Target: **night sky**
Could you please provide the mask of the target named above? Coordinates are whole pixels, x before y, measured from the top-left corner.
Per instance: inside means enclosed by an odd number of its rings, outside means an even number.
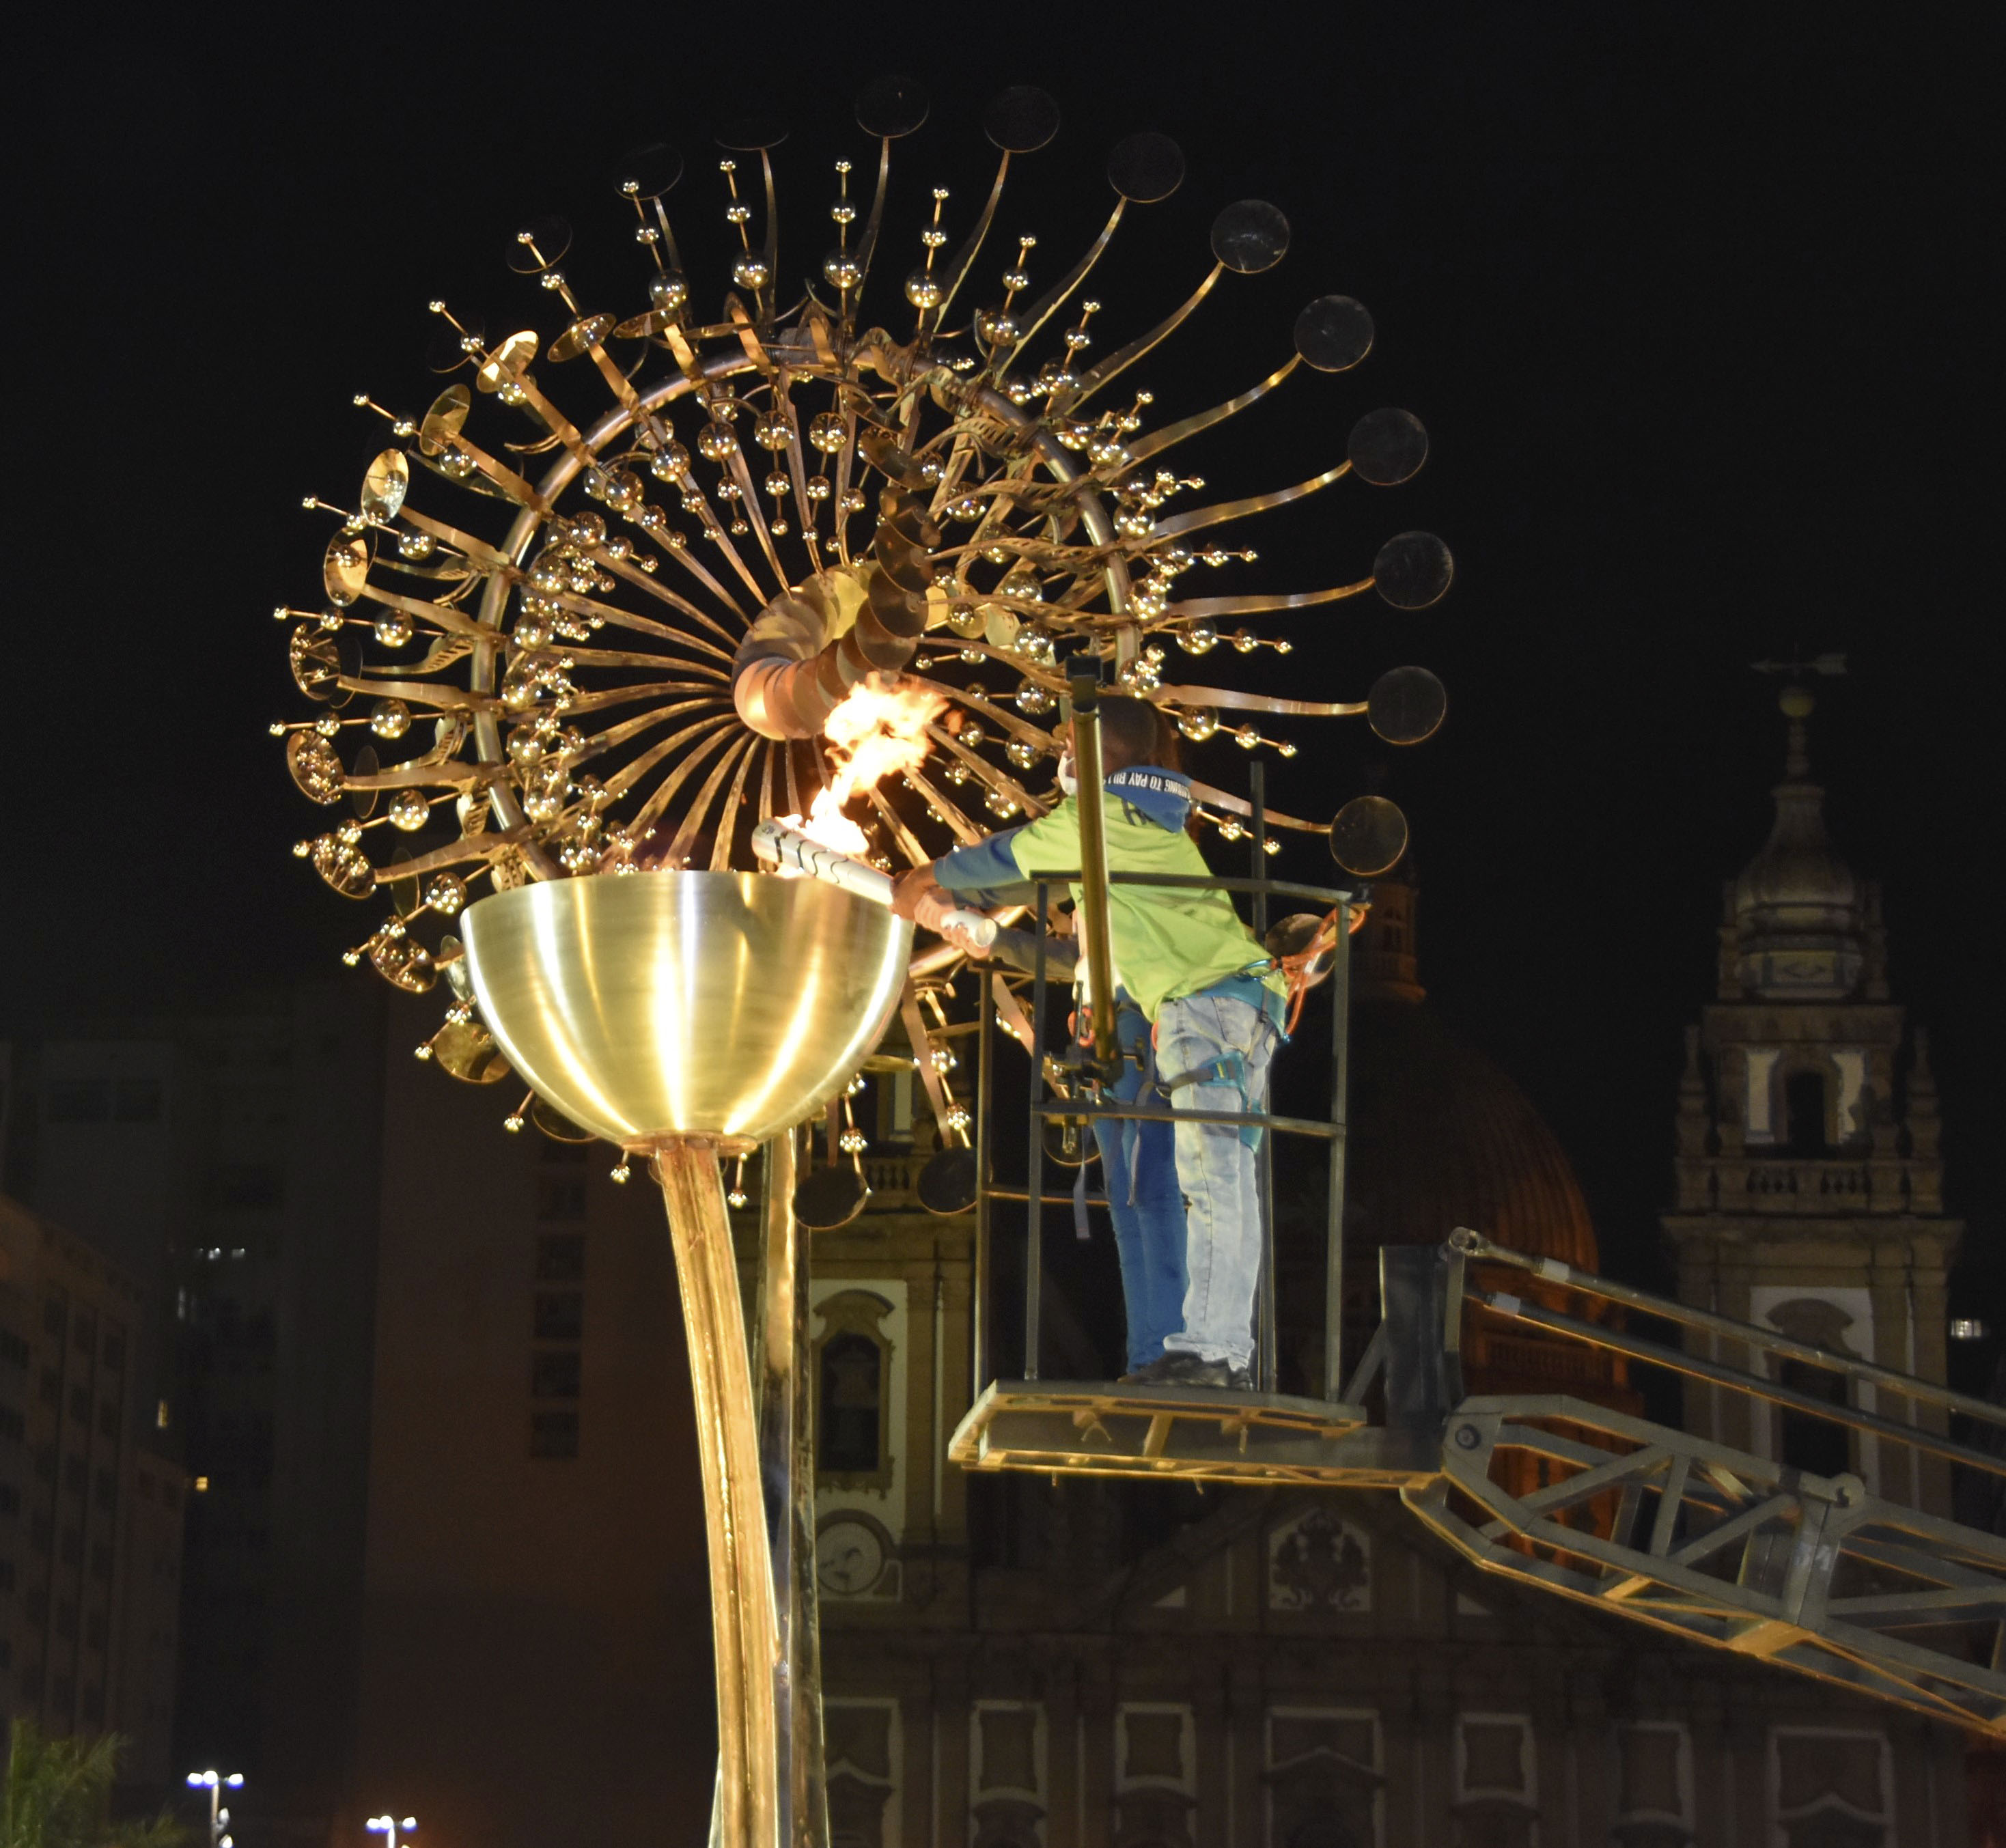
[[[1190,163],[1181,193],[1135,216],[1104,270],[1110,334],[1146,325],[1199,279],[1212,214],[1248,195],[1281,205],[1295,240],[1278,271],[1225,283],[1149,377],[1165,415],[1214,401],[1279,364],[1303,302],[1338,290],[1369,305],[1379,344],[1357,373],[1293,381],[1263,421],[1202,459],[1214,488],[1243,494],[1300,479],[1336,457],[1352,417],[1385,403],[1417,412],[1434,439],[1424,474],[1395,491],[1342,484],[1305,516],[1247,529],[1264,558],[1232,587],[1291,590],[1361,576],[1381,539],[1411,526],[1441,533],[1459,560],[1450,597],[1418,615],[1350,603],[1301,614],[1291,660],[1172,657],[1175,676],[1355,699],[1385,666],[1420,661],[1448,685],[1450,721],[1430,744],[1396,754],[1343,726],[1293,727],[1303,755],[1271,772],[1276,804],[1321,817],[1370,787],[1408,809],[1422,889],[1422,970],[1437,1007],[1527,1087],[1575,1160],[1614,1272],[1652,1276],[1684,1026],[1711,994],[1720,889],[1764,837],[1783,737],[1758,659],[1843,650],[1849,677],[1821,685],[1812,750],[1840,847],[1886,888],[1895,991],[1933,1030],[1953,1195],[1976,1247],[1997,1248],[2006,1199],[1994,713],[2001,656],[1988,509],[1998,492],[1996,215],[1981,190],[1986,49],[1949,15],[1626,5],[1566,9],[1419,9],[1230,8],[1166,31],[1143,9],[956,10],[945,37],[911,13],[863,55],[834,42],[849,12],[607,15],[325,27],[311,43],[185,27],[171,39],[46,45],[15,67],[13,401],[16,459],[5,754],[13,812],[0,1033],[324,975],[373,915],[333,898],[287,850],[320,823],[291,787],[266,722],[299,713],[272,606],[313,601],[329,520],[299,510],[308,491],[346,504],[383,429],[350,395],[422,410],[431,294],[487,323],[555,326],[549,303],[501,262],[519,220],[554,209],[575,222],[586,306],[639,304],[641,273],[605,176],[625,146],[667,138],[691,163],[673,206],[701,290],[721,290],[721,195],[709,136],[722,111],[771,101],[794,128],[780,155],[783,270],[819,266],[832,157],[869,157],[847,103],[865,78],[903,67],[933,92],[934,121],[899,151],[876,312],[915,251],[925,188],[945,176],[957,238],[988,171],[979,106],[1005,83],[1042,83],[1066,111],[976,272],[988,290],[1019,227],[1040,233],[1034,271],[1054,277],[1105,214],[1107,149],[1142,127],[1176,136]],[[1332,872],[1313,846],[1284,860],[1298,878]],[[772,32],[761,55],[719,59],[717,47]]]

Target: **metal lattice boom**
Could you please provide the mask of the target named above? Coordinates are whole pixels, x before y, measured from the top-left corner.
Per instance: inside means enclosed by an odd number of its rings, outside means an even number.
[[[973,1468],[1398,1489],[1405,1506],[1480,1568],[1717,1648],[1748,1655],[1951,1722],[2006,1735],[2006,1539],[1878,1496],[1858,1474],[1818,1475],[1589,1402],[1564,1396],[1464,1396],[1459,1374],[1462,1322],[1468,1308],[1602,1348],[2003,1477],[2006,1456],[1952,1441],[1941,1427],[1951,1412],[2006,1434],[2006,1408],[1512,1251],[1461,1230],[1443,1247],[1381,1251],[1382,1324],[1339,1400],[1034,1380],[990,1383],[953,1437],[949,1456]],[[1871,1382],[1881,1406],[1906,1398],[1914,1422],[1814,1399],[1761,1372],[1722,1366],[1474,1283],[1471,1263],[1521,1269],[1547,1285],[1731,1338],[1757,1368],[1803,1358]],[[1384,1414],[1371,1424],[1360,1404],[1377,1389]]]

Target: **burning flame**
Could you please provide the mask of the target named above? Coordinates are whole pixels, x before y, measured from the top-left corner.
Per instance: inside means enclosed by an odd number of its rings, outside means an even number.
[[[827,719],[824,729],[835,765],[834,780],[818,792],[806,821],[797,816],[781,817],[783,822],[825,846],[860,858],[868,857],[870,845],[861,828],[843,811],[853,796],[874,788],[889,775],[916,769],[931,749],[926,729],[939,718],[948,702],[942,693],[903,684],[896,675],[875,672],[855,687]]]

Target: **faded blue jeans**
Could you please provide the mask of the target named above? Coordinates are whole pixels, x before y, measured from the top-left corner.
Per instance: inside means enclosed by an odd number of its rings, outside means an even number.
[[[1187,1209],[1187,1284],[1181,1330],[1166,1339],[1165,1347],[1245,1370],[1254,1353],[1253,1314],[1263,1248],[1258,1135],[1226,1124],[1180,1122],[1174,1125],[1176,1167]],[[1255,1005],[1210,991],[1163,1002],[1156,1022],[1157,1065],[1166,1082],[1187,1073],[1206,1073],[1202,1081],[1177,1086],[1170,1097],[1174,1109],[1255,1113],[1265,1111],[1269,1068],[1279,1035],[1274,1023]]]
[[[1186,1220],[1176,1160],[1173,1125],[1160,1121],[1096,1120],[1094,1125],[1122,1280],[1126,1316],[1128,1370],[1132,1371],[1162,1357],[1165,1339],[1181,1328],[1187,1280],[1185,1266]],[[1117,1035],[1124,1054],[1147,1054],[1149,1025],[1138,1009],[1124,1004],[1117,1015]],[[1108,1089],[1110,1099],[1122,1104],[1160,1102],[1154,1087],[1143,1097],[1145,1067],[1125,1058],[1121,1078]]]

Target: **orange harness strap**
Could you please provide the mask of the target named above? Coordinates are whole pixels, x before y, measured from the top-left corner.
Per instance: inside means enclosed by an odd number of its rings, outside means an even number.
[[[1283,1037],[1293,1038],[1311,982],[1310,972],[1317,960],[1335,949],[1337,938],[1337,912],[1335,909],[1325,917],[1308,945],[1298,953],[1279,958],[1276,963],[1287,983],[1288,1009]],[[1360,905],[1353,907],[1350,929],[1354,935],[1364,921],[1369,906]]]

